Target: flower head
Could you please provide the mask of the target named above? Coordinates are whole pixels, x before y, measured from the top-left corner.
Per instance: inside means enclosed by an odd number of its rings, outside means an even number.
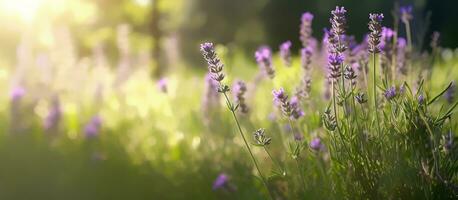
[[[309,145],[312,150],[317,151],[321,150],[323,146],[321,142],[321,139],[318,137],[313,138],[310,142]]]
[[[359,104],[363,104],[367,102],[367,96],[366,98],[365,93],[361,92],[359,92],[355,97],[355,98]]]
[[[281,88],[277,90],[273,90],[272,93],[274,97],[274,102],[279,103],[283,114],[287,117],[291,117],[293,109],[289,101],[288,100],[288,96],[285,92],[283,88]]]
[[[244,96],[247,90],[246,85],[243,81],[236,81],[234,85],[232,90],[234,95],[235,102],[239,105],[240,112],[244,114],[248,113],[249,111],[249,109],[246,103],[245,97]]]
[[[256,130],[253,135],[255,141],[258,145],[265,146],[269,145],[271,142],[271,138],[266,136],[265,134],[265,130],[261,128],[261,129]]]
[[[420,94],[417,98],[418,105],[419,104],[421,105],[424,104],[425,98],[423,95],[424,94]]]
[[[280,55],[285,65],[289,67],[290,65],[291,67],[291,53],[290,49],[292,45],[291,41],[287,41],[283,43],[282,43],[279,48],[280,50]]]
[[[382,27],[381,23],[384,17],[383,14],[370,14],[369,17],[370,21],[368,25],[371,32],[369,34],[369,42],[368,40],[369,48],[369,52],[374,53],[379,53],[380,51],[380,47],[379,45],[381,41],[382,31]]]
[[[264,47],[260,47],[255,53],[255,58],[257,62],[261,69],[263,69],[266,74],[271,78],[274,78],[275,74],[275,71],[272,65],[272,54],[270,48],[263,46]]]
[[[26,90],[22,87],[18,86],[13,88],[10,94],[10,97],[13,102],[17,102],[18,101],[26,94]]]
[[[158,82],[157,80],[157,85],[158,89],[164,93],[167,93],[168,85],[168,79],[166,78],[161,78]]]
[[[84,131],[86,138],[91,138],[96,137],[99,133],[102,123],[102,121],[100,117],[96,115],[97,116],[92,117],[90,121],[88,122],[84,128]]]
[[[309,67],[311,63],[312,52],[313,52],[312,48],[308,47],[306,47],[301,49],[301,63],[304,70],[309,70]]]
[[[218,57],[215,50],[213,43],[204,43],[200,45],[200,50],[204,58],[207,62],[209,71],[212,75],[212,79],[213,79],[218,82],[221,82],[224,78],[225,77],[223,73],[222,72],[223,66],[224,66],[221,61]]]
[[[308,47],[309,44],[308,44],[312,34],[312,21],[314,17],[310,12],[307,12],[303,13],[301,18],[300,33],[300,40],[302,43],[303,48]]]
[[[396,95],[396,88],[393,86],[389,88],[385,91],[384,95],[387,100],[390,100],[396,97],[397,93]]]
[[[330,20],[331,24],[332,24],[332,28],[331,30],[335,35],[340,36],[345,34],[346,24],[346,17],[345,15],[347,11],[346,11],[344,7],[340,7],[336,6],[335,10],[331,11],[332,17]]]
[[[412,21],[413,17],[412,13],[413,9],[412,5],[410,5],[401,7],[400,8],[401,19],[404,23],[408,23],[411,19]]]
[[[301,110],[300,105],[300,101],[298,97],[297,96],[293,96],[290,101],[291,111],[291,117],[294,119],[298,119],[303,116],[304,116],[304,112]]]
[[[58,98],[54,98],[56,99],[53,99],[51,110],[49,112],[44,122],[44,127],[46,130],[50,130],[51,129],[56,128],[60,120],[62,112],[61,114],[61,110],[60,105]]]
[[[213,190],[222,189],[220,188],[225,188],[227,186],[228,182],[229,179],[227,175],[223,173],[219,174],[218,176],[213,183]]]

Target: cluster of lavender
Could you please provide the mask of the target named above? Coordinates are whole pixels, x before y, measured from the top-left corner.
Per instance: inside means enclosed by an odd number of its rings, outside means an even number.
[[[343,42],[342,39],[345,33],[346,25],[346,19],[345,15],[347,11],[346,11],[344,7],[336,7],[336,9],[331,12],[332,16],[330,20],[332,28],[327,34],[328,56],[329,77],[336,81],[342,74],[341,70],[341,66],[344,61],[344,56],[343,54],[347,48]]]

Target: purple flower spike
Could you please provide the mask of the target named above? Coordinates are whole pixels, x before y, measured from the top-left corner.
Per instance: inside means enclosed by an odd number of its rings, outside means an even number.
[[[408,23],[409,21],[413,19],[413,14],[412,16],[413,9],[412,5],[408,5],[408,6],[401,7],[400,9],[401,19],[404,23]]]
[[[292,45],[291,41],[287,41],[283,43],[282,43],[279,48],[280,50],[280,55],[284,63],[287,67],[291,66],[291,53],[290,49]]]
[[[14,102],[16,102],[20,100],[26,93],[25,89],[19,86],[18,87],[14,87],[10,94],[11,100]]]
[[[424,94],[420,94],[417,98],[418,103],[421,105],[424,103],[425,99],[423,95]]]
[[[384,17],[383,14],[370,14],[369,17],[370,21],[368,25],[370,31],[368,45],[369,43],[369,52],[374,53],[379,53],[380,51],[380,45],[382,34],[382,27],[381,23]]]
[[[396,88],[393,86],[389,88],[385,91],[384,95],[387,100],[390,100],[396,97],[397,93],[396,95]]]
[[[317,137],[313,139],[312,139],[309,144],[310,148],[315,151],[317,151],[321,150],[323,146],[321,142],[321,139]]]
[[[239,105],[239,109],[242,114],[246,114],[249,112],[249,108],[247,104],[246,103],[245,94],[247,90],[246,84],[242,81],[236,81],[234,85],[232,90],[234,95],[234,99],[237,104]]]
[[[291,117],[296,120],[303,116],[304,116],[304,112],[301,110],[300,105],[299,98],[297,96],[293,96],[290,101],[290,105],[292,110],[291,113]]]
[[[200,45],[200,50],[204,58],[207,62],[209,71],[212,75],[212,79],[216,80],[214,81],[220,82],[224,79],[225,75],[222,72],[224,66],[221,61],[218,57],[215,50],[213,43],[204,43]]]
[[[53,99],[53,103],[51,109],[46,118],[44,124],[44,126],[46,130],[49,130],[57,128],[59,122],[61,117],[62,111],[61,113],[60,104],[58,98]]]
[[[100,117],[98,116],[94,116],[86,125],[84,129],[85,134],[86,138],[93,138],[97,136],[98,136],[102,123],[102,121]]]
[[[224,188],[228,185],[228,181],[229,179],[227,175],[223,173],[221,173],[215,180],[213,184],[213,190],[215,190],[219,189]]]
[[[157,85],[158,89],[164,93],[167,93],[168,89],[168,79],[166,78],[161,78],[157,83]]]
[[[304,48],[309,46],[309,41],[312,36],[312,21],[314,17],[310,12],[304,12],[301,18],[300,33],[300,40],[302,43],[302,45]]]
[[[275,71],[272,65],[272,55],[271,51],[268,47],[262,46],[264,47],[260,47],[255,53],[255,58],[260,68],[264,70],[264,71],[271,79],[274,78],[275,74]]]

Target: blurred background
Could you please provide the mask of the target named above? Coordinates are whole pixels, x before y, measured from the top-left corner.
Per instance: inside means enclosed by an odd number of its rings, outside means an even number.
[[[319,1],[309,0],[234,0],[230,1],[220,0],[13,0],[0,0],[2,30],[0,34],[1,49],[0,54],[4,66],[11,66],[18,46],[21,42],[31,44],[38,51],[57,44],[63,35],[69,35],[75,52],[80,57],[91,55],[95,49],[103,49],[110,59],[119,55],[116,49],[117,44],[122,43],[122,35],[125,34],[130,46],[129,51],[135,54],[142,54],[146,57],[152,58],[153,76],[159,76],[175,65],[178,59],[186,61],[191,66],[202,65],[197,48],[199,43],[206,40],[240,49],[250,55],[261,44],[276,46],[288,39],[297,44],[301,12],[310,11],[316,15],[313,25],[315,37],[321,38],[323,28],[328,27],[329,11],[336,5],[344,5],[349,11],[349,33],[355,35],[360,40],[367,31],[367,15],[371,12],[382,12],[386,15],[385,25],[392,26],[393,19],[392,10],[399,5],[414,5],[415,22],[413,29],[417,33],[414,43],[427,47],[421,42],[428,40],[432,31],[440,31],[442,47],[455,48],[458,44],[458,27],[452,25],[458,18],[458,13],[453,10],[458,6],[458,2],[453,0],[330,0]]]

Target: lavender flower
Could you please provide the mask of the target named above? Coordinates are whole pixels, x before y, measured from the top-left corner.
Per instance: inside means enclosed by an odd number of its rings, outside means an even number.
[[[274,78],[275,74],[275,71],[272,64],[272,55],[271,50],[267,47],[260,47],[255,53],[255,57],[258,64],[260,68],[264,70],[264,71],[271,79]]]
[[[268,146],[271,142],[271,138],[266,136],[265,133],[265,129],[261,129],[263,128],[256,130],[253,135],[254,137],[255,142],[259,145],[264,146]]]
[[[287,41],[283,43],[282,43],[279,48],[280,50],[280,55],[286,67],[287,66],[291,66],[291,53],[290,49],[292,45],[291,41]]]
[[[99,133],[100,129],[101,129],[102,121],[100,117],[96,115],[97,116],[92,117],[90,121],[88,122],[84,128],[84,131],[86,138],[92,138],[96,137]]]
[[[308,99],[310,97],[311,87],[311,77],[306,75],[302,80],[300,84],[296,90],[296,96],[300,99]]]
[[[302,46],[305,48],[309,46],[308,45],[310,39],[312,35],[312,21],[314,17],[310,12],[306,12],[304,13],[303,13],[301,18],[300,33],[300,41],[302,42]]]
[[[239,106],[239,107],[241,113],[246,114],[249,112],[249,109],[246,103],[245,97],[244,96],[247,90],[246,85],[243,81],[236,81],[236,82],[233,87],[233,92],[235,101]]]
[[[407,73],[406,63],[407,53],[407,43],[405,38],[400,37],[399,39],[398,37],[397,50],[397,69],[401,74],[406,75]]]
[[[296,120],[303,116],[304,116],[304,112],[301,110],[300,106],[300,102],[298,97],[297,96],[293,96],[290,101],[290,105],[292,110],[291,111],[291,117]]]
[[[401,18],[401,20],[404,22],[402,23],[407,23],[411,20],[413,19],[412,10],[413,12],[413,8],[410,4],[409,6],[405,6],[400,8]]]
[[[455,82],[452,82],[452,84],[447,90],[444,95],[444,97],[448,103],[453,103],[453,102],[455,98],[456,87]]]
[[[204,43],[200,45],[200,50],[204,58],[207,62],[209,71],[212,75],[212,79],[220,83],[224,78],[225,77],[223,73],[222,72],[223,66],[224,66],[221,61],[218,57],[214,48],[214,47],[213,43]]]
[[[367,102],[367,96],[366,98],[365,93],[359,92],[355,97],[355,98],[359,104],[363,104]]]
[[[14,87],[10,94],[11,100],[13,102],[17,102],[26,94],[26,90],[22,87],[18,86],[16,87]]]
[[[168,84],[168,79],[166,78],[161,78],[157,83],[157,85],[158,89],[164,93],[167,93],[168,87],[167,88]]]
[[[379,45],[381,41],[382,27],[381,23],[384,17],[383,14],[370,14],[369,17],[370,21],[368,25],[370,31],[368,45],[369,43],[369,52],[374,53],[379,53],[380,51],[380,47]]]
[[[213,190],[215,190],[219,189],[224,188],[228,185],[228,181],[229,179],[227,175],[223,173],[221,173],[216,179],[213,184]]]
[[[423,95],[424,94],[420,94],[417,98],[418,105],[419,104],[421,105],[424,104],[425,98]]]
[[[344,75],[345,79],[353,81],[353,80],[357,78],[357,74],[356,76],[355,72],[351,66],[346,66],[345,69]]]
[[[289,101],[288,100],[288,96],[285,92],[283,88],[278,89],[280,90],[273,90],[272,95],[273,93],[274,98],[274,102],[275,102],[279,103],[283,114],[288,117],[291,117],[292,112],[292,108]]]
[[[330,72],[329,76],[334,79],[336,79],[341,76],[341,64],[343,64],[344,58],[343,54],[347,47],[342,43],[342,38],[345,33],[346,23],[346,17],[345,19],[346,10],[342,7],[336,7],[336,9],[331,12],[332,16],[330,20],[332,28],[327,34],[328,56],[328,65]]]
[[[390,100],[396,97],[397,93],[396,95],[396,88],[393,86],[389,88],[385,91],[384,95],[387,100]]]
[[[297,141],[302,141],[304,138],[305,137],[301,134],[297,133],[294,135],[294,140]]]
[[[331,11],[332,17],[330,20],[332,27],[331,31],[333,34],[337,36],[341,36],[345,34],[346,24],[347,23],[345,15],[347,11],[346,11],[344,7],[340,7],[336,6],[335,10]]]
[[[61,118],[61,114],[60,103],[58,99],[59,98],[54,98],[53,100],[51,109],[44,121],[44,126],[46,130],[55,130],[57,127]]]
[[[324,111],[323,116],[323,121],[325,128],[329,130],[330,131],[334,131],[337,127],[337,121],[335,116],[331,114],[331,110],[328,108]]]
[[[309,146],[312,150],[317,151],[321,150],[323,146],[321,142],[321,139],[319,137],[315,137],[317,138],[314,138],[310,141]]]
[[[308,47],[306,47],[301,49],[301,60],[302,68],[306,71],[308,71],[311,63],[312,52],[313,52],[312,48]]]

